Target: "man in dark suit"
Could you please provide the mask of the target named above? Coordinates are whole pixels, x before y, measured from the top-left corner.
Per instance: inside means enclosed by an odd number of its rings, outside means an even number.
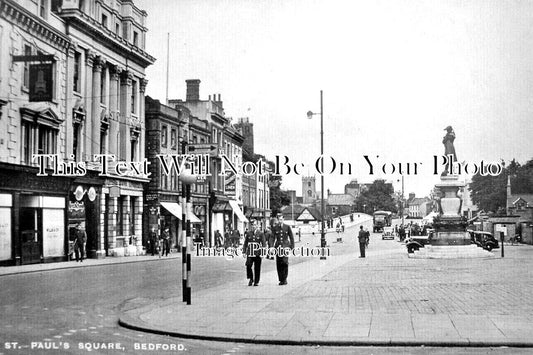
[[[363,228],[363,226],[360,226],[360,230],[358,236],[359,245],[360,253],[360,258],[365,258],[365,252],[367,237],[367,233]]]
[[[266,242],[264,233],[259,228],[256,221],[252,220],[250,223],[250,231],[245,232],[245,238],[243,246],[243,250],[246,256],[246,265],[247,277],[249,280],[248,286],[257,286],[260,280],[261,264],[261,255],[262,251],[266,246]]]
[[[294,249],[294,239],[291,228],[287,225],[283,223],[284,219],[282,214],[278,213],[276,222],[274,226],[272,231],[275,239],[274,246],[276,248],[280,247],[281,249],[285,248],[289,248]],[[277,270],[279,281],[279,285],[286,285],[287,283],[289,260],[288,256],[282,255],[276,255],[276,262]]]

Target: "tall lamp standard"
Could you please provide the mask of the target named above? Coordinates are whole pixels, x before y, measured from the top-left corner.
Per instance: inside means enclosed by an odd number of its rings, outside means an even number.
[[[323,251],[326,246],[326,243],[324,227],[324,177],[323,173],[324,167],[323,157],[321,160],[321,247]],[[321,156],[322,158],[324,153],[323,134],[323,92],[324,91],[320,90],[320,113],[313,113],[312,111],[308,111],[307,114],[308,119],[312,119],[312,116],[315,115],[320,114],[320,120],[321,126],[320,130],[321,144]],[[324,251],[319,259],[326,259]]]

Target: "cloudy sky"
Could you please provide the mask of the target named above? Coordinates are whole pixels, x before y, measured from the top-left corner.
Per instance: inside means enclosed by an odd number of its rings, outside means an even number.
[[[326,189],[341,193],[345,183],[355,178],[365,183],[381,176],[401,187],[399,174],[379,174],[377,170],[385,163],[420,163],[417,174],[405,175],[405,192],[416,192],[417,196],[427,195],[439,177],[433,174],[433,155],[443,155],[442,139],[445,126],[452,125],[457,135],[455,145],[459,160],[470,164],[515,159],[522,163],[533,157],[533,25],[533,1],[425,1],[231,0],[136,0],[136,4],[148,13],[147,51],[158,59],[147,71],[149,81],[147,95],[165,101],[167,33],[170,33],[169,98],[185,98],[185,79],[201,79],[200,93],[202,100],[213,94],[221,94],[226,115],[234,118],[247,117],[254,122],[256,151],[269,157],[288,156],[291,162],[306,164],[301,173],[315,175],[314,162],[320,153],[320,116],[307,120],[306,111],[320,112],[320,89],[324,94],[324,151],[339,163],[352,163],[352,175],[338,171],[326,176]],[[283,187],[295,189],[301,194],[301,176],[291,174],[284,177]],[[368,155],[374,165],[374,175],[370,175],[363,155]]]

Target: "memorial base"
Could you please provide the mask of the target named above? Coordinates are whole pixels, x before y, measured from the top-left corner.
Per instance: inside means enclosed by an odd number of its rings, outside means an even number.
[[[483,249],[473,244],[468,245],[426,245],[425,247],[408,254],[408,258],[419,259],[450,259],[473,258],[490,258],[495,256],[493,253]]]

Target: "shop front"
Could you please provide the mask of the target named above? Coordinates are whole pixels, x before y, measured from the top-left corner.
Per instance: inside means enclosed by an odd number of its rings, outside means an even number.
[[[105,245],[100,245],[100,232],[99,228],[100,222],[100,202],[101,186],[96,185],[84,184],[74,182],[70,189],[68,201],[68,229],[69,253],[72,253],[74,243],[76,236],[76,229],[79,223],[86,232],[87,240],[85,249],[87,258],[96,258],[104,253],[97,253],[105,249]]]
[[[66,213],[68,193],[71,180],[63,177],[37,176],[37,168],[1,163],[0,168],[0,265],[16,265],[60,261],[67,261],[68,249],[68,240],[66,231],[67,217]]]

